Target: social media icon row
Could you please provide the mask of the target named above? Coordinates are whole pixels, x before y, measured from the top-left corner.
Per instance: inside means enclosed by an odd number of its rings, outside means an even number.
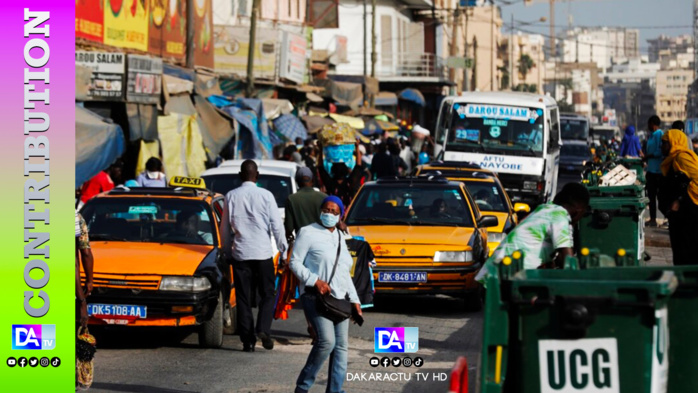
[[[372,367],[388,367],[392,365],[394,367],[400,367],[401,365],[405,367],[410,367],[414,366],[419,368],[424,364],[424,360],[420,357],[415,357],[414,359],[409,357],[399,358],[401,357],[393,357],[392,359],[388,357],[384,357],[379,359],[378,357],[372,357],[369,362]]]
[[[54,356],[50,361],[48,357],[43,357],[40,359],[33,357],[29,358],[21,357],[17,359],[13,357],[9,357],[7,360],[7,365],[12,368],[13,367],[18,366],[22,368],[29,366],[30,367],[37,367],[39,364],[42,367],[48,367],[50,364],[54,367],[58,367],[61,363],[60,358]]]

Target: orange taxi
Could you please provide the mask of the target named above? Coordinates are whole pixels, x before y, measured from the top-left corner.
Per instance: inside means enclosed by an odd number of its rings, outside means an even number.
[[[224,205],[224,196],[207,191],[202,179],[174,177],[167,188],[130,188],[120,187],[94,197],[80,210],[88,226],[91,246],[94,257],[94,289],[88,300],[89,325],[198,327],[199,344],[203,347],[221,347],[224,331],[232,333],[236,324],[235,292],[232,283],[232,267],[221,259],[219,225]]]
[[[474,278],[488,256],[487,245],[487,227],[497,227],[498,221],[495,216],[481,214],[470,195],[462,183],[451,182],[444,178],[412,177],[408,178],[384,179],[367,183],[360,189],[347,211],[345,220],[352,236],[364,238],[371,245],[376,258],[377,266],[374,270],[375,293],[414,294],[446,294],[466,297],[466,309],[477,310],[481,308],[481,288]]]
[[[463,183],[471,195],[482,214],[496,216],[499,223],[496,227],[488,228],[488,247],[491,255],[500,243],[518,222],[518,214],[530,212],[530,206],[524,203],[513,204],[498,178],[496,174],[475,164],[464,162],[435,162],[417,167],[417,175],[437,175],[445,177],[449,180]]]

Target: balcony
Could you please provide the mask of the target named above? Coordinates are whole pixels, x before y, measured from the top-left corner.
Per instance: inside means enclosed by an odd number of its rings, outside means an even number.
[[[406,52],[400,53],[392,58],[396,61],[391,66],[387,66],[382,60],[379,64],[377,78],[387,81],[392,79],[401,80],[443,81],[448,79],[448,69],[445,64],[445,59],[438,57],[431,53],[417,52]]]

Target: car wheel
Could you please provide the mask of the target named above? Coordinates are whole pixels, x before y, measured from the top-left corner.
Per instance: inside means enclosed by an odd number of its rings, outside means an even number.
[[[476,290],[468,293],[465,296],[465,308],[464,306],[466,312],[477,312],[482,310],[483,306],[483,292],[481,287]]]
[[[219,293],[217,305],[211,319],[203,323],[200,327],[198,337],[200,346],[204,348],[218,348],[222,346],[223,340],[223,331],[224,323],[222,295]]]
[[[230,325],[228,326],[224,326],[224,334],[228,335],[232,335],[236,333],[237,329],[237,307],[231,307],[227,304],[226,303],[226,307],[228,311],[230,319]]]

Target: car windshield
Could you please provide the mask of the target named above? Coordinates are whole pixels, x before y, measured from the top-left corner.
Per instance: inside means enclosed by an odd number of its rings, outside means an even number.
[[[95,198],[89,201],[80,212],[88,225],[90,239],[97,241],[101,240],[108,241],[169,243],[207,245],[213,245],[217,243],[214,223],[210,210],[204,202],[195,200],[155,198],[143,198],[126,197],[122,198]]]
[[[413,225],[436,226],[456,226],[473,227],[473,220],[464,195],[459,187],[446,184],[442,186],[426,186],[398,184],[394,185],[382,185],[364,187],[355,199],[347,218],[347,225]]]
[[[257,184],[258,186],[270,191],[274,196],[278,207],[283,209],[286,201],[292,192],[292,188],[291,179],[288,177],[273,175],[260,174]],[[241,180],[238,174],[207,175],[203,177],[208,188],[213,191],[224,195],[241,185]]]
[[[585,120],[572,119],[560,118],[561,126],[561,136],[563,140],[587,140],[589,135],[589,123]]]
[[[613,139],[615,136],[615,132],[614,130],[602,129],[595,129],[592,134],[600,140],[605,140],[607,141]]]
[[[495,182],[469,181],[467,180],[463,182],[481,211],[509,212],[509,207],[504,192],[499,185]]]
[[[448,150],[489,153],[494,152],[535,156],[542,156],[544,137],[544,113],[543,109],[519,107],[473,104],[454,104],[454,108],[450,130],[448,134]]]
[[[588,147],[583,145],[578,145],[564,144],[561,148],[561,155],[566,156],[590,156],[590,151]]]

